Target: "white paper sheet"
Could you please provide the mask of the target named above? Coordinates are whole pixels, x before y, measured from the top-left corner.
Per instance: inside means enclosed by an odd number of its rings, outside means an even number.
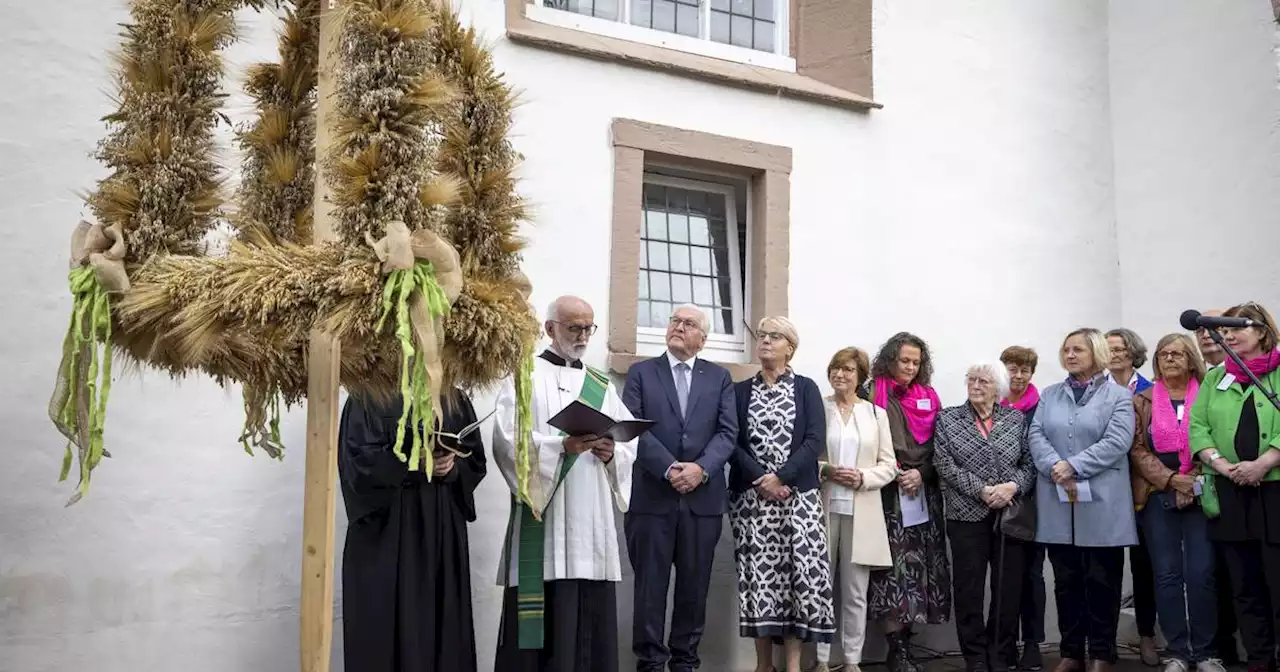
[[[1076,503],[1093,502],[1090,486],[1088,480],[1078,480],[1076,483]],[[1061,484],[1056,486],[1060,501],[1066,503],[1070,501],[1067,491]]]
[[[927,504],[923,492],[914,497],[906,495],[900,488],[899,493],[900,507],[902,514],[902,523],[904,528],[910,527],[925,523],[930,520]]]

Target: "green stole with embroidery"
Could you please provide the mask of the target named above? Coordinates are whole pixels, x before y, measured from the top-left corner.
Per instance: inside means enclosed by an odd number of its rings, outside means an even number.
[[[534,518],[531,508],[522,505],[513,496],[512,522],[519,516],[518,576],[517,601],[518,649],[542,649],[544,644],[544,617],[545,605],[544,580],[545,523]],[[584,368],[585,376],[578,400],[596,410],[602,410],[609,382],[606,374],[589,366]],[[579,455],[562,455],[557,475],[548,497],[544,516],[555,495]]]

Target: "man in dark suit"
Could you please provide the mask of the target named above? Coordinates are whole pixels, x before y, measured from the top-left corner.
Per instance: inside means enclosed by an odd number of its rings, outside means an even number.
[[[633,473],[632,504],[625,518],[627,546],[635,577],[633,647],[639,672],[659,672],[666,664],[672,672],[691,672],[701,665],[696,651],[703,632],[713,557],[727,509],[725,466],[736,446],[738,423],[731,377],[726,369],[696,357],[706,340],[708,317],[696,306],[681,306],[673,313],[666,332],[668,353],[631,366],[626,379],[622,401],[636,417],[656,421],[651,430],[640,437]],[[673,563],[676,577],[670,639],[664,644],[667,593]]]

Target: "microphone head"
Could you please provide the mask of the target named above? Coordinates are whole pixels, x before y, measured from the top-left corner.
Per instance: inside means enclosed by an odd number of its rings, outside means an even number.
[[[1188,309],[1181,314],[1180,319],[1180,325],[1185,329],[1189,331],[1196,331],[1199,327],[1198,321],[1201,316],[1199,311],[1192,309]]]

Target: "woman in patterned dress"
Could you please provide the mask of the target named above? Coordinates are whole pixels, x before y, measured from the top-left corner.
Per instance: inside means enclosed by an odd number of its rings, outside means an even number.
[[[887,411],[900,471],[897,481],[881,489],[893,563],[890,569],[872,572],[869,595],[869,619],[882,621],[889,647],[888,665],[891,672],[920,672],[921,666],[914,660],[909,644],[913,624],[940,624],[949,621],[952,601],[950,566],[946,545],[943,501],[938,475],[933,465],[933,437],[935,421],[941,404],[930,383],[933,369],[927,344],[917,336],[901,331],[884,344],[873,362],[874,403]],[[904,527],[903,503],[910,507],[923,506],[928,520]]]
[[[782,642],[786,650],[786,672],[800,672],[801,643],[830,642],[834,632],[832,591],[826,530],[817,465],[824,448],[826,426],[824,402],[814,380],[794,374],[788,364],[798,345],[798,334],[789,319],[769,316],[761,321],[756,334],[761,373],[735,386],[740,428],[739,445],[732,458],[730,516],[738,575],[740,635],[755,640],[758,672],[773,671],[773,644]]]

